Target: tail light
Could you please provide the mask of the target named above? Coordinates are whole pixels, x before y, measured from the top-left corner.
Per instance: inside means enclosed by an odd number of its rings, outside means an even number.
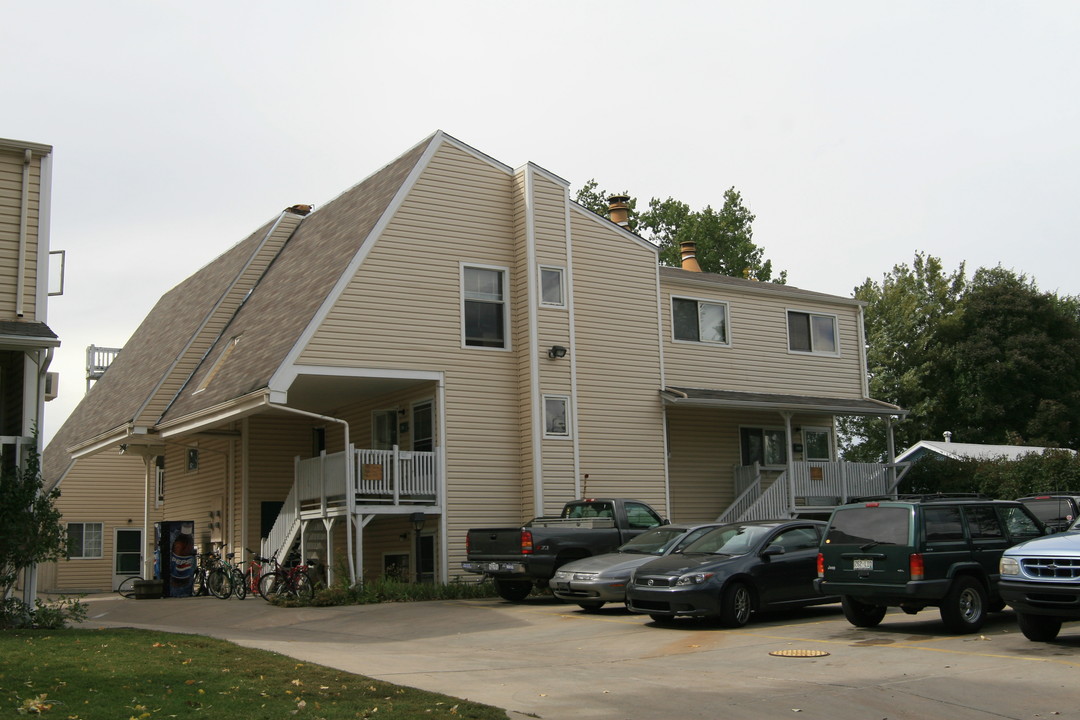
[[[521,554],[533,554],[533,537],[531,531],[527,530],[522,530],[520,540]]]
[[[817,575],[820,579],[824,577],[824,570],[825,566],[824,557],[822,553],[817,554],[816,568],[817,566]]]
[[[909,560],[909,571],[911,580],[923,580],[925,573],[924,560],[923,555],[916,553],[910,555]]]

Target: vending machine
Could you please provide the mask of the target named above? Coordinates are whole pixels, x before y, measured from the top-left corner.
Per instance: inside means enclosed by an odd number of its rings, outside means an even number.
[[[154,568],[155,578],[163,581],[163,597],[188,597],[193,594],[194,578],[196,563],[193,521],[168,521],[155,523]]]

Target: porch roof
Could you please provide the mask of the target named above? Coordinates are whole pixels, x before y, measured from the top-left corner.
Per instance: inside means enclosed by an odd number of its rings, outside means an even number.
[[[885,416],[906,415],[908,411],[891,404],[871,399],[826,397],[747,392],[727,390],[677,387],[669,386],[659,391],[666,404],[730,408],[747,408],[809,412],[823,412],[844,415]]]

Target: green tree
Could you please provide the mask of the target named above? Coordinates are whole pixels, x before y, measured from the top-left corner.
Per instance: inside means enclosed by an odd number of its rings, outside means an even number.
[[[956,312],[966,284],[963,263],[955,272],[947,273],[938,258],[917,253],[911,267],[905,264],[897,265],[878,282],[868,279],[854,290],[854,297],[865,302],[864,321],[870,396],[897,405],[909,411],[908,420],[894,428],[896,448],[900,450],[920,440],[935,438],[930,422],[939,412],[941,398],[928,390],[934,382],[941,348],[936,332],[943,319]],[[886,456],[886,430],[881,420],[859,417],[843,417],[838,424],[845,458],[855,461],[878,461]]]
[[[944,349],[940,362],[950,375],[939,374],[938,392],[943,401],[937,427],[941,432],[947,429],[966,442],[1020,444],[1080,448],[1080,316],[1077,299],[1039,291],[1033,280],[1000,267],[977,270],[963,298],[960,311],[944,320],[937,334]]]
[[[38,454],[31,450],[23,468],[5,469],[0,475],[0,597],[7,597],[13,589],[21,571],[35,564],[65,558],[68,549],[67,536],[61,521],[61,515],[54,502],[60,495],[59,490],[44,491]]]
[[[764,258],[764,250],[753,242],[752,224],[755,217],[743,203],[741,194],[733,187],[724,192],[724,205],[718,212],[708,205],[702,211],[693,211],[687,204],[670,197],[665,200],[651,199],[647,210],[637,214],[637,198],[630,197],[630,229],[658,246],[661,264],[678,268],[681,263],[681,242],[692,241],[696,244],[696,258],[703,271],[737,277],[747,277],[762,281],[782,284],[786,282],[786,271],[773,275],[772,262]],[[576,198],[578,203],[600,215],[607,216],[609,194],[599,189],[595,180],[590,180],[578,192]]]
[[[897,451],[920,440],[940,439],[947,430],[959,442],[1035,445],[1076,448],[1080,445],[1080,316],[1077,299],[1042,292],[1024,276],[1002,268],[980,268],[968,282],[962,265],[953,273],[944,272],[939,259],[919,253],[912,266],[898,265],[879,282],[868,280],[855,290],[855,297],[866,302],[865,324],[871,396],[904,407],[911,414],[895,430]],[[869,461],[885,458],[885,431],[881,422],[847,417],[839,422],[845,459]]]

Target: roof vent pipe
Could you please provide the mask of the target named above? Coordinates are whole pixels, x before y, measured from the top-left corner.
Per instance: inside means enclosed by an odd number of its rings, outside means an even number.
[[[950,431],[945,431],[943,434],[944,438],[945,443],[951,443],[953,433]]]
[[[629,196],[621,195],[613,195],[608,198],[609,206],[609,220],[625,229],[629,229]]]
[[[684,241],[680,243],[681,263],[681,269],[694,272],[703,272],[696,259],[696,243],[693,241]]]

